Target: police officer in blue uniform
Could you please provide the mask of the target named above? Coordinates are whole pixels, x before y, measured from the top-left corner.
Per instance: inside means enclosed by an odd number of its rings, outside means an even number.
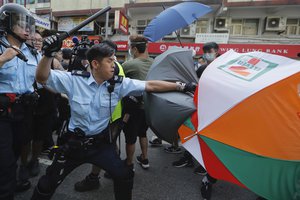
[[[114,49],[105,44],[99,44],[95,45],[88,50],[87,55],[91,68],[91,75],[87,72],[63,72],[50,70],[50,66],[54,53],[60,49],[62,43],[60,37],[55,35],[45,39],[44,44],[45,53],[37,68],[36,80],[40,83],[47,86],[58,92],[66,94],[69,98],[71,110],[71,116],[69,126],[69,131],[66,135],[66,143],[57,151],[52,165],[47,168],[45,175],[41,177],[32,196],[32,200],[50,199],[58,186],[71,171],[83,163],[91,163],[96,165],[108,172],[112,176],[114,183],[114,191],[115,199],[120,200],[130,200],[132,195],[133,179],[133,171],[120,158],[111,142],[110,132],[108,127],[112,112],[120,99],[127,95],[141,95],[144,91],[153,92],[161,92],[177,90],[184,91],[196,88],[190,84],[166,82],[162,81],[142,81],[126,78],[115,80],[113,91],[110,89],[112,81],[108,81],[114,76]]]
[[[34,91],[33,85],[37,61],[30,48],[24,43],[34,34],[35,20],[29,11],[22,6],[13,3],[11,4],[6,4],[0,8],[0,24],[1,34],[0,38],[5,44],[1,43],[0,48],[0,131],[0,200],[6,200],[13,199],[13,195],[16,184],[16,162],[20,152],[20,148],[26,136],[30,122],[31,115],[29,107],[31,102],[34,101],[36,96],[32,94]],[[21,60],[19,56],[20,52],[27,57],[28,61]]]

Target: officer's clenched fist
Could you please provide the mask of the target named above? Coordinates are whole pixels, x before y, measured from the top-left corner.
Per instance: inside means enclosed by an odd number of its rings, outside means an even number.
[[[48,57],[53,57],[57,51],[58,52],[61,49],[62,45],[62,40],[59,35],[60,34],[56,34],[48,37],[44,39],[43,44],[44,55]]]

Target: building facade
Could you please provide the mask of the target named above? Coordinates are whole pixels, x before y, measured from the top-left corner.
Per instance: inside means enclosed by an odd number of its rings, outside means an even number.
[[[174,31],[157,42],[149,44],[149,50],[151,54],[156,55],[163,52],[170,46],[179,46],[178,38],[179,36],[183,46],[195,49],[201,55],[201,47],[204,42],[214,40],[221,43],[222,51],[234,48],[237,51],[244,52],[255,50],[259,50],[286,56],[296,58],[300,52],[300,0],[209,0],[195,1],[201,3],[211,6],[212,11],[199,19],[192,24],[177,31],[177,36]],[[93,0],[2,0],[0,3],[14,2],[25,5],[29,9],[36,14],[38,20],[49,20],[50,28],[60,31],[64,31],[69,30],[94,13],[108,5],[112,7],[108,15],[100,16],[96,21],[89,24],[78,32],[78,36],[83,35],[88,35],[92,40],[96,40],[100,37],[107,37],[115,41],[119,44],[119,49],[124,52],[122,56],[126,56],[128,34],[143,34],[143,32],[152,19],[164,10],[183,1],[165,0],[166,1],[144,0],[103,0],[99,1]],[[73,43],[69,40],[64,42],[64,47],[71,47]]]

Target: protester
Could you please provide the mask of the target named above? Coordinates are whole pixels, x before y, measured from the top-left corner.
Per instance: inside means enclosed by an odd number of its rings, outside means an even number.
[[[17,160],[20,154],[22,144],[26,143],[30,129],[32,118],[32,107],[38,97],[34,92],[33,83],[37,62],[35,57],[32,52],[32,48],[24,43],[35,33],[35,19],[27,9],[15,3],[7,3],[0,8],[0,28],[5,34],[1,36],[1,40],[12,46],[5,48],[2,44],[0,47],[0,107],[0,163],[0,200],[9,200],[13,199],[16,182],[16,176]],[[22,190],[27,190],[30,186],[29,180],[18,180],[18,187]],[[29,61],[26,62],[17,57],[19,51],[24,54]]]
[[[135,150],[135,145],[138,135],[142,153],[136,157],[136,161],[141,165],[144,170],[150,167],[147,153],[148,151],[148,141],[146,135],[147,130],[148,126],[146,122],[143,98],[142,96],[132,96],[124,98],[124,109],[130,113],[130,116],[128,121],[125,125],[123,130],[125,135],[126,141],[126,161],[128,166],[132,166]],[[134,35],[129,36],[129,54],[133,59],[123,63],[123,66],[126,77],[133,78],[131,79],[145,80],[150,67],[153,63],[153,59],[149,57],[147,48],[148,46],[148,42],[146,38],[142,36]]]
[[[205,43],[203,47],[203,52],[204,52],[203,56],[204,60],[205,58],[206,64],[201,65],[197,70],[196,72],[198,76],[200,78],[203,72],[209,64],[215,60],[219,55],[220,57],[219,51],[219,47],[217,43],[213,42],[207,42],[209,43]],[[202,197],[207,200],[208,200],[211,198],[212,186],[217,180],[209,175],[207,172],[206,174],[202,180],[201,193]],[[204,169],[201,165],[199,169],[198,167],[198,171],[203,171],[203,175],[205,170]],[[195,172],[197,173],[197,168]]]
[[[141,95],[144,91],[153,92],[163,92],[176,90],[181,91],[191,90],[195,89],[193,84],[175,83],[160,81],[141,81],[127,78],[114,82],[115,86],[112,93],[109,92],[110,83],[108,81],[114,74],[114,49],[105,44],[95,45],[88,50],[87,55],[91,68],[91,73],[62,72],[58,71],[50,70],[50,66],[53,59],[53,54],[61,48],[62,42],[57,35],[53,35],[45,40],[45,51],[44,56],[39,64],[37,69],[36,80],[40,83],[49,87],[58,92],[65,93],[69,98],[71,109],[71,116],[69,126],[69,131],[65,138],[66,144],[58,149],[53,162],[46,170],[46,175],[42,176],[39,181],[32,196],[32,200],[50,199],[56,189],[70,172],[81,164],[89,162],[98,166],[110,173],[114,181],[114,189],[115,199],[120,200],[126,200],[131,198],[133,183],[133,172],[120,158],[115,149],[110,136],[109,121],[111,117],[111,112],[121,98],[127,95]]]

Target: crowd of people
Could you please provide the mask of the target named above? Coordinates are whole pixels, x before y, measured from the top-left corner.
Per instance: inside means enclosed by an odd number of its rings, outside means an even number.
[[[142,36],[135,35],[129,36],[129,53],[133,59],[123,63],[123,67],[116,60],[117,45],[110,41],[103,41],[99,44],[91,45],[85,52],[85,57],[76,62],[76,55],[72,55],[72,50],[66,49],[61,49],[62,41],[59,34],[50,31],[41,33],[35,30],[35,19],[28,10],[17,4],[12,3],[3,5],[0,9],[0,15],[1,41],[8,44],[0,46],[0,127],[1,131],[0,150],[0,199],[13,199],[15,192],[27,191],[30,187],[30,177],[40,175],[40,168],[38,158],[41,153],[50,153],[53,157],[53,163],[48,168],[35,187],[32,199],[51,199],[56,189],[70,172],[83,163],[93,163],[91,173],[83,180],[75,184],[75,189],[81,192],[99,187],[99,173],[101,169],[106,170],[107,176],[113,178],[115,199],[131,199],[134,176],[133,159],[144,169],[150,168],[147,152],[148,142],[146,133],[148,128],[144,113],[142,93],[147,92],[165,92],[169,91],[190,92],[195,89],[195,84],[189,83],[158,81],[145,81],[146,75],[153,61],[149,56],[147,50],[148,41]],[[126,160],[121,160],[116,143],[116,139],[122,129],[125,133],[126,143]],[[137,136],[141,146],[141,154],[134,158]],[[52,135],[55,130],[58,135],[58,141],[53,141]],[[80,66],[80,70],[70,70]]]
[[[99,188],[99,176],[101,169],[105,170],[105,176],[112,179],[114,183],[114,195],[117,200],[131,200],[134,177],[134,160],[146,171],[150,166],[148,155],[147,122],[145,116],[143,97],[143,92],[162,92],[173,91],[194,93],[195,83],[189,83],[158,81],[146,81],[146,76],[153,62],[148,53],[148,41],[144,36],[134,35],[129,36],[128,53],[132,59],[121,64],[117,61],[116,54],[118,50],[117,45],[109,40],[104,40],[99,44],[91,44],[77,51],[70,49],[62,49],[62,39],[59,34],[54,31],[45,31],[41,33],[35,30],[34,18],[29,11],[22,6],[13,4],[6,4],[0,8],[0,18],[1,40],[8,45],[0,45],[0,127],[1,131],[0,148],[0,200],[12,200],[16,192],[26,191],[31,187],[30,178],[41,174],[38,157],[42,154],[48,154],[53,161],[40,178],[34,189],[32,200],[46,200],[51,198],[57,188],[68,174],[83,163],[92,163],[91,172],[83,179],[74,184],[75,191],[83,192]],[[219,46],[211,41],[203,46],[203,56],[195,57],[195,71],[199,78],[208,65],[219,56]],[[201,194],[204,199],[211,199],[212,184],[218,181],[207,173],[204,167],[200,165],[195,169],[195,173],[205,175],[202,181]],[[184,151],[183,157],[171,164],[175,167],[194,167],[195,162],[192,155],[188,151]],[[125,134],[126,160],[121,160],[117,140],[122,130]],[[164,149],[167,153],[182,153],[177,140]],[[148,142],[153,146],[159,146],[163,143],[159,137]],[[135,158],[135,145],[138,137],[141,151]],[[58,134],[57,141],[53,141],[53,133]],[[78,43],[76,48],[80,48]]]

